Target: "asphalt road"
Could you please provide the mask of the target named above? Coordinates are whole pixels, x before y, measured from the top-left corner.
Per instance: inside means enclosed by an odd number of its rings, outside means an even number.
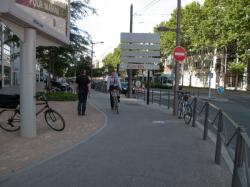
[[[250,92],[246,92],[238,91],[240,92],[232,91],[226,91],[224,95],[219,95],[214,91],[213,90],[211,97],[212,95],[211,103],[220,108],[230,116],[235,122],[244,127],[245,127],[247,133],[250,135]],[[209,97],[208,96],[208,90],[206,89],[199,89],[199,94],[198,93],[198,89],[193,89],[195,90],[190,90],[191,94],[197,96],[199,95],[199,97],[204,100]],[[161,93],[161,104],[164,105],[168,105],[168,90],[162,90]],[[159,103],[160,93],[159,89],[154,89],[153,94],[153,98],[154,96],[153,102]],[[171,108],[173,105],[173,92],[174,91],[170,90],[170,99],[169,104]],[[150,91],[150,105],[152,102],[152,91]],[[143,99],[143,95],[141,95],[139,99]]]
[[[135,100],[122,99],[119,116],[112,112],[108,102],[108,95],[97,93],[92,99],[95,104],[103,111],[104,111],[109,119],[104,129],[97,134],[66,153],[53,158],[4,178],[0,179],[0,187],[67,187],[71,186],[96,187],[127,187],[131,186],[138,187],[162,187],[187,187],[217,187],[230,186],[231,180],[231,175],[223,161],[221,167],[213,163],[214,155],[213,151],[215,145],[209,141],[203,141],[201,138],[201,132],[198,128],[194,128],[184,125],[183,120],[177,119],[165,111],[150,108],[140,104]]]

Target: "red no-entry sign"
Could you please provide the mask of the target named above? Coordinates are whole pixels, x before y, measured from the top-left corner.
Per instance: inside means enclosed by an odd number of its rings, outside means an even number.
[[[173,50],[173,56],[175,60],[179,62],[179,61],[183,61],[186,57],[186,50],[182,47],[179,46],[177,47]]]

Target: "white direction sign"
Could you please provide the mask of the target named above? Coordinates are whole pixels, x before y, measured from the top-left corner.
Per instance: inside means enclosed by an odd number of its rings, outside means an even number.
[[[128,69],[132,69],[147,70],[159,70],[160,66],[159,68],[159,65],[151,64],[133,64],[121,63],[120,65],[120,69],[123,70]]]
[[[160,49],[160,45],[158,44],[120,44],[120,48],[123,50],[144,50],[159,51]]]
[[[120,58],[121,62],[132,63],[151,63],[156,64],[154,63],[158,63],[162,62],[160,60],[160,58],[145,58],[147,57],[143,58],[127,57],[122,57]]]
[[[140,69],[157,70],[159,69],[159,65],[157,65],[161,62],[160,57],[160,38],[159,34],[151,33],[121,33],[121,54],[120,61],[121,61],[120,65],[120,69]]]
[[[124,43],[158,43],[159,45],[160,41],[160,36],[159,34],[151,33],[121,33],[121,42]]]
[[[160,51],[121,51],[121,57],[132,57],[130,56],[134,57],[136,56],[139,57],[160,57]]]

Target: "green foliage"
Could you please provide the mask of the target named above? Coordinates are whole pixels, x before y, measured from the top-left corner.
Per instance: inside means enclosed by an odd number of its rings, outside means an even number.
[[[103,60],[104,65],[105,69],[105,72],[108,73],[117,68],[117,66],[120,62],[120,48],[118,47],[116,47],[112,53],[109,53],[108,56],[107,54]]]
[[[244,73],[244,70],[246,66],[244,63],[240,63],[234,62],[229,64],[229,69],[232,73],[239,74],[239,75]]]
[[[46,93],[42,92],[38,92],[36,96],[37,100],[42,100],[40,96],[42,95],[46,95],[44,96],[46,97],[48,101],[76,101],[78,98],[76,94],[65,92],[48,92]]]
[[[103,67],[101,68],[97,68],[93,69],[93,77],[102,77],[104,74],[105,68]]]
[[[196,2],[191,3],[181,9],[181,45],[187,49],[189,53],[202,55],[203,53],[206,54],[216,48],[219,50],[227,49],[227,53],[232,57],[237,58],[245,64],[249,55],[247,50],[250,49],[250,11],[249,0],[205,0],[203,6]],[[161,42],[161,53],[163,56],[167,56],[171,54],[172,50],[175,46],[175,39],[176,35],[175,32],[160,32]],[[162,22],[156,26],[165,26],[174,29],[176,28],[176,9],[171,15],[171,17],[168,21]]]

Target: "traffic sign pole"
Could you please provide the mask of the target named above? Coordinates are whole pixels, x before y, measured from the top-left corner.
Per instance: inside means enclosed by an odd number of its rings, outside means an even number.
[[[172,54],[175,61],[175,79],[174,96],[174,102],[173,111],[173,115],[176,115],[178,110],[178,101],[177,92],[179,89],[179,74],[180,66],[179,62],[184,60],[186,57],[186,50],[182,47],[178,46],[173,50],[173,54]]]
[[[127,71],[128,75],[128,98],[131,98],[132,96],[132,69],[128,69]],[[133,31],[133,6],[131,3],[130,10],[130,33],[134,32]]]

